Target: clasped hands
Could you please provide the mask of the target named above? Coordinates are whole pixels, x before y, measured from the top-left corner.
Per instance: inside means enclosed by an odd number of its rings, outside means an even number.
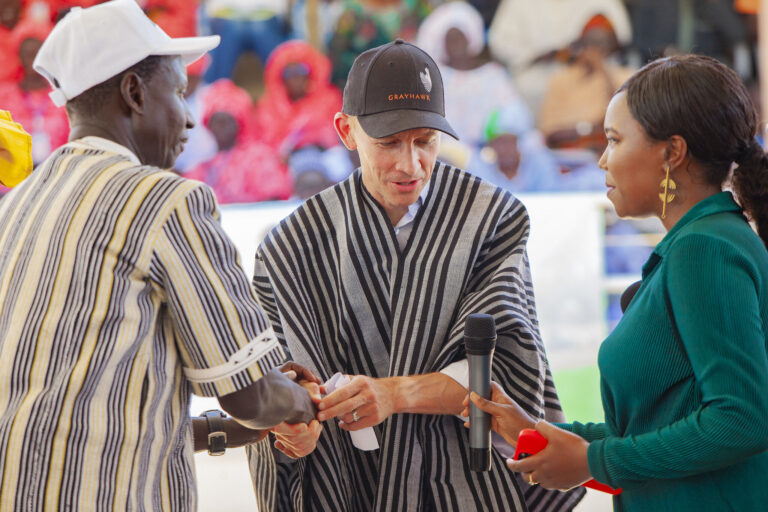
[[[308,370],[294,363],[289,363],[281,369],[287,376],[292,377],[307,390],[312,400],[317,406],[319,412],[314,420],[308,424],[292,424],[282,423],[271,429],[276,438],[275,447],[291,458],[304,457],[314,450],[322,429],[321,422],[335,418],[340,418],[339,427],[345,430],[354,431],[380,424],[395,411],[395,380],[390,378],[378,379],[360,375],[352,376],[349,383],[324,397],[320,394],[325,391],[318,378]]]
[[[464,399],[462,416],[469,417],[469,399],[481,410],[491,415],[491,429],[500,434],[511,446],[516,446],[520,431],[527,428],[534,428],[549,441],[547,446],[536,454],[518,461],[507,459],[506,464],[510,470],[521,473],[525,481],[534,484],[539,484],[548,489],[568,490],[591,479],[587,459],[587,448],[589,443],[577,435],[557,427],[543,420],[536,420],[529,415],[513,400],[505,392],[496,382],[491,382],[492,394],[490,400],[485,399],[473,392]],[[464,425],[469,428],[469,420]]]

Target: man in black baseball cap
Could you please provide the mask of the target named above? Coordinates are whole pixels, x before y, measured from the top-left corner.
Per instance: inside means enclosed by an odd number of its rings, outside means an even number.
[[[492,472],[474,473],[469,470],[468,432],[459,417],[469,378],[463,340],[464,321],[471,312],[494,315],[498,337],[493,376],[529,414],[552,421],[563,420],[539,335],[525,247],[528,234],[528,217],[522,204],[510,194],[463,171],[437,161],[441,132],[456,137],[444,114],[443,80],[433,59],[417,46],[398,40],[360,54],[353,65],[344,92],[343,108],[333,120],[345,147],[358,150],[361,167],[345,181],[310,198],[268,235],[257,252],[254,282],[271,320],[296,362],[306,366],[326,380],[338,372],[349,376],[350,382],[325,396],[318,406],[318,421],[328,421],[317,443],[317,449],[300,462],[285,459],[266,442],[248,451],[260,510],[351,511],[431,511],[526,510],[524,501],[547,503],[551,510],[570,509],[581,495],[561,494],[525,485],[504,467],[504,458],[494,451]],[[373,444],[358,443],[356,432],[372,428]]]
[[[401,40],[397,40],[391,43],[365,52],[356,59],[350,71],[344,91],[342,112],[348,116],[357,116],[361,126],[370,137],[379,138],[414,128],[432,128],[458,138],[455,132],[445,118],[444,95],[442,80],[438,67],[429,55],[417,47]]]

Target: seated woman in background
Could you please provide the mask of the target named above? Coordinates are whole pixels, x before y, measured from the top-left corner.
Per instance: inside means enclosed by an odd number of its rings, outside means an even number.
[[[198,165],[185,173],[185,177],[202,181],[213,189],[220,204],[289,199],[293,191],[291,178],[286,166],[274,149],[258,139],[249,121],[252,115],[253,104],[248,93],[227,79],[221,79],[210,85],[202,98],[204,111],[202,121],[214,135],[219,149],[218,153],[211,159]]]
[[[341,109],[342,99],[341,91],[330,83],[330,62],[327,57],[302,40],[293,40],[281,44],[273,51],[265,67],[264,92],[256,106],[256,128],[265,142],[287,154],[306,145],[314,145],[325,148],[342,145],[331,121],[336,112]]]
[[[554,157],[546,147],[540,133],[534,129],[531,114],[521,101],[517,107],[508,106],[492,113],[485,128],[484,146],[478,151],[474,152],[468,166],[469,172],[481,177],[502,188],[515,192],[547,192],[569,190],[566,177],[562,174]]]
[[[510,75],[502,65],[489,59],[485,51],[484,26],[480,13],[470,4],[462,2],[451,2],[438,6],[422,23],[417,36],[417,44],[433,57],[440,68],[444,83],[446,117],[456,129],[459,141],[442,137],[439,159],[478,175],[501,187],[515,192],[548,191],[560,189],[559,168],[534,127],[531,113],[515,89]]]
[[[262,140],[280,154],[281,158],[289,164],[294,179],[299,185],[300,197],[306,196],[305,190],[315,190],[312,186],[304,187],[305,182],[333,184],[347,177],[353,168],[346,149],[342,146],[332,122],[335,113],[341,109],[342,101],[341,91],[330,83],[331,64],[328,58],[304,41],[293,40],[280,44],[271,54],[265,69],[265,90],[256,107],[255,128]],[[312,160],[318,164],[309,168],[304,164]]]
[[[632,73],[631,69],[621,66],[612,57],[619,49],[618,39],[608,19],[602,15],[597,15],[587,23],[580,38],[563,51],[569,61],[567,66],[553,75],[539,112],[538,127],[544,133],[548,146],[555,149],[586,149],[595,151],[595,159],[605,147],[605,137],[603,131],[603,119],[606,107],[614,93]]]
[[[592,479],[624,490],[614,501],[616,511],[763,511],[768,500],[768,346],[768,159],[756,139],[757,115],[748,93],[735,72],[711,58],[689,55],[656,60],[635,73],[611,100],[604,123],[609,145],[599,163],[606,172],[607,193],[619,216],[658,216],[668,231],[643,267],[641,284],[615,329],[603,342],[598,355],[605,423],[552,425],[529,416],[495,384],[490,402],[472,394],[472,402],[492,416],[492,427],[514,445],[521,429],[535,427],[549,442],[546,449],[521,461],[508,461],[509,468],[522,473],[530,483],[558,489],[570,488]],[[724,188],[730,184],[737,198]],[[748,221],[756,223],[757,235]]]
[[[32,135],[32,152],[35,166],[47,158],[52,151],[66,142],[69,134],[69,125],[64,108],[56,107],[49,97],[50,87],[47,81],[33,69],[33,63],[42,43],[53,28],[48,22],[38,21],[34,19],[28,19],[17,24],[13,31],[12,47],[18,56],[21,68],[20,81],[0,83],[0,96],[3,109],[10,111],[15,121],[21,124]]]

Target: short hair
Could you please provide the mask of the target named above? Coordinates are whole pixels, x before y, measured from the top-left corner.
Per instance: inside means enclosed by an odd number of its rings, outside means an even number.
[[[150,55],[122,72],[88,89],[66,103],[67,111],[88,117],[91,117],[98,114],[104,103],[115,90],[120,87],[123,78],[129,73],[134,73],[141,77],[144,81],[150,81],[157,71],[161,66],[162,62],[171,58],[170,56],[166,56]]]

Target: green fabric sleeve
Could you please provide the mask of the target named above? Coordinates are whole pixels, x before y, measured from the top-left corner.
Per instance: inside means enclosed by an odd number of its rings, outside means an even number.
[[[665,257],[668,308],[671,312],[671,321],[688,356],[701,398],[701,405],[680,420],[651,432],[625,437],[612,437],[592,442],[588,450],[589,468],[595,479],[616,487],[649,479],[679,478],[728,466],[768,448],[768,358],[756,287],[761,280],[749,257],[732,245],[700,234],[689,234],[677,240]]]
[[[572,423],[554,424],[558,427],[578,435],[587,441],[590,442],[604,439],[612,434],[606,423],[584,423],[574,422]]]

